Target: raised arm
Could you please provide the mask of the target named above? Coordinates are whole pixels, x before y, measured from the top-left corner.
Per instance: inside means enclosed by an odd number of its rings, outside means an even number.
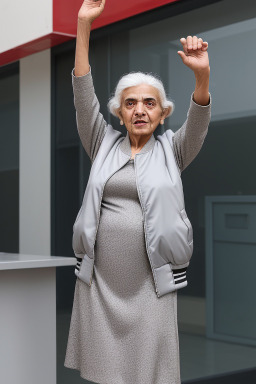
[[[209,82],[210,70],[208,52],[207,53],[208,43],[195,36],[188,36],[186,40],[185,38],[180,39],[183,46],[184,52],[178,50],[178,53],[182,59],[183,63],[193,70],[196,81],[195,90],[192,94],[186,120],[180,129],[174,134],[173,139],[174,149],[176,157],[180,170],[182,171],[189,165],[199,152],[202,146],[207,133],[211,115],[211,106],[212,102],[210,93],[209,92]]]
[[[104,8],[105,0],[94,1],[92,0],[85,0],[82,5],[78,13],[76,46],[75,61],[75,68],[71,71],[74,97],[74,103],[76,111],[76,117],[78,133],[84,148],[93,163],[107,128],[107,124],[99,110],[100,110],[100,105],[95,93],[89,60],[89,41],[92,21],[101,14]]]
[[[210,99],[209,104],[205,106],[197,104],[194,100],[194,91],[191,96],[189,109],[187,114],[187,118],[181,128],[174,133],[173,137],[173,141],[175,156],[180,169],[182,171],[192,162],[199,152],[202,146],[208,131],[208,126],[210,121],[211,115],[211,95],[209,94]]]
[[[76,46],[75,63],[75,76],[82,76],[89,72],[89,42],[91,27],[92,22],[102,13],[105,5],[105,0],[84,0],[82,5],[78,13],[77,32]]]

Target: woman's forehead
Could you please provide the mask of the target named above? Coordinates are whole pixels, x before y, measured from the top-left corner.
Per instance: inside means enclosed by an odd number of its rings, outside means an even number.
[[[132,86],[127,88],[123,90],[122,95],[122,99],[124,100],[128,98],[135,99],[139,99],[144,98],[142,99],[149,98],[160,99],[159,97],[159,93],[158,89],[148,84],[139,84],[141,85]]]

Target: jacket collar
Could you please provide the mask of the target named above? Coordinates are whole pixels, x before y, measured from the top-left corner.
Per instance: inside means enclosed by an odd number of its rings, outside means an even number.
[[[128,130],[125,137],[122,141],[120,145],[120,148],[123,152],[131,157],[131,144]],[[156,140],[153,133],[148,141],[144,145],[140,151],[139,153],[145,153],[149,151],[153,148],[156,141]]]

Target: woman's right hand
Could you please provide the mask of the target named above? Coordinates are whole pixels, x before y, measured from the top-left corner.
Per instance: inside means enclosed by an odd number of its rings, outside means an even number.
[[[105,0],[84,0],[82,5],[78,13],[78,19],[81,20],[88,21],[91,23],[102,13],[105,5]]]

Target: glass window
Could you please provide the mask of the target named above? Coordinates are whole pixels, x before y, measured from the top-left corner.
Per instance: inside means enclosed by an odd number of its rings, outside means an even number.
[[[256,53],[254,48],[256,35],[256,4],[248,1],[243,2],[227,0],[133,29],[111,39],[111,90],[113,90],[121,75],[131,71],[153,72],[161,77],[169,97],[175,104],[175,112],[165,122],[164,130],[169,129],[176,131],[182,125],[186,118],[191,96],[195,86],[195,78],[193,72],[184,65],[177,51],[183,49],[179,38],[196,35],[209,43],[210,73],[210,90],[212,97],[212,116],[208,134],[202,149],[196,158],[182,174],[185,197],[186,209],[194,230],[194,251],[188,271],[188,286],[178,292],[179,323],[181,351],[181,371],[183,380],[197,378],[255,366],[256,349],[247,345],[256,345],[253,329],[248,330],[248,324],[242,316],[236,324],[236,334],[231,332],[213,337],[217,342],[206,338],[208,323],[217,320],[218,329],[226,330],[229,324],[223,320],[222,305],[216,305],[216,302],[209,303],[206,288],[210,283],[206,279],[206,235],[205,196],[245,196],[254,195],[256,190],[256,181],[251,172],[256,161],[256,153],[254,149],[256,139],[255,72]],[[242,255],[227,253],[224,260],[214,264],[214,270],[209,272],[216,281],[223,283],[225,275],[228,284],[230,272],[239,280]],[[251,286],[244,283],[238,289],[244,296],[243,308],[251,308]],[[235,299],[230,292],[225,298],[229,303],[231,312],[240,315]],[[242,363],[238,352],[242,349],[246,357]],[[250,253],[251,265],[246,267],[253,270],[256,266]],[[120,130],[117,119],[112,118],[112,124]],[[229,265],[228,273],[219,273],[222,265],[226,269]],[[158,127],[154,135],[163,133],[163,129]],[[209,305],[216,308],[210,314],[207,309]],[[225,343],[228,337],[234,344]],[[232,355],[233,363],[225,355]],[[255,252],[256,243],[249,251]],[[254,321],[256,321],[256,312],[253,311]],[[234,260],[231,266],[227,260]],[[212,283],[211,290],[217,289]],[[242,341],[242,334],[246,335]]]
[[[1,69],[0,76],[0,163],[0,206],[1,220],[0,243],[0,252],[7,252],[14,253],[19,252],[19,69],[18,62]]]
[[[166,120],[164,128],[159,125],[154,134],[160,134],[167,129],[177,130],[185,121],[195,82],[194,73],[183,64],[176,51],[183,49],[179,38],[194,34],[209,42],[210,73],[210,91],[212,95],[212,117],[208,134],[202,149],[196,158],[182,174],[186,208],[194,230],[194,251],[188,271],[188,286],[178,291],[178,311],[180,346],[181,377],[183,381],[229,373],[231,381],[235,382],[231,372],[255,368],[256,354],[255,334],[248,327],[244,333],[246,311],[256,318],[252,305],[255,300],[255,290],[249,290],[246,279],[241,282],[240,267],[255,270],[254,259],[246,250],[247,259],[252,261],[243,266],[243,252],[234,254],[230,252],[222,253],[225,260],[218,256],[211,271],[212,281],[229,283],[231,278],[237,281],[236,288],[239,292],[239,300],[243,297],[243,311],[238,307],[233,287],[223,287],[225,298],[238,317],[233,328],[223,318],[221,306],[209,301],[209,281],[206,277],[206,251],[209,246],[206,234],[208,226],[205,209],[205,198],[209,196],[220,198],[224,196],[241,197],[256,194],[256,181],[252,172],[256,157],[254,146],[256,139],[256,107],[254,95],[255,83],[255,73],[256,3],[249,0],[225,0],[133,29],[131,20],[130,29],[95,37],[90,44],[90,61],[95,88],[104,118],[116,128],[126,134],[126,128],[120,125],[118,119],[109,114],[106,107],[108,99],[122,75],[131,71],[153,72],[161,77],[168,95],[175,104],[175,110],[172,116]],[[90,169],[90,163],[78,140],[70,72],[74,65],[75,52],[73,43],[70,51],[56,49],[54,83],[56,95],[55,114],[56,141],[55,146],[55,167],[54,242],[54,255],[71,255],[72,227],[82,200]],[[73,268],[57,275],[57,301],[59,324],[66,327],[61,338],[66,340],[71,310],[73,294],[71,290],[75,280]],[[226,331],[218,338],[207,335],[207,327],[217,319],[217,328]],[[227,343],[225,334],[234,331],[247,336],[247,343],[236,335]],[[58,372],[59,380],[65,382],[67,371],[63,369],[61,357]],[[240,216],[228,216],[228,225],[232,227],[232,218],[239,220],[245,216],[243,212]],[[240,382],[246,383],[245,378],[250,378],[250,371],[247,376],[241,376]],[[59,356],[65,352],[66,345],[59,348]],[[213,217],[212,225],[218,226],[217,219]],[[231,266],[226,273],[222,267]],[[218,298],[222,297],[218,288]],[[209,307],[213,308],[213,312],[209,313]],[[255,251],[254,245],[250,248]]]

